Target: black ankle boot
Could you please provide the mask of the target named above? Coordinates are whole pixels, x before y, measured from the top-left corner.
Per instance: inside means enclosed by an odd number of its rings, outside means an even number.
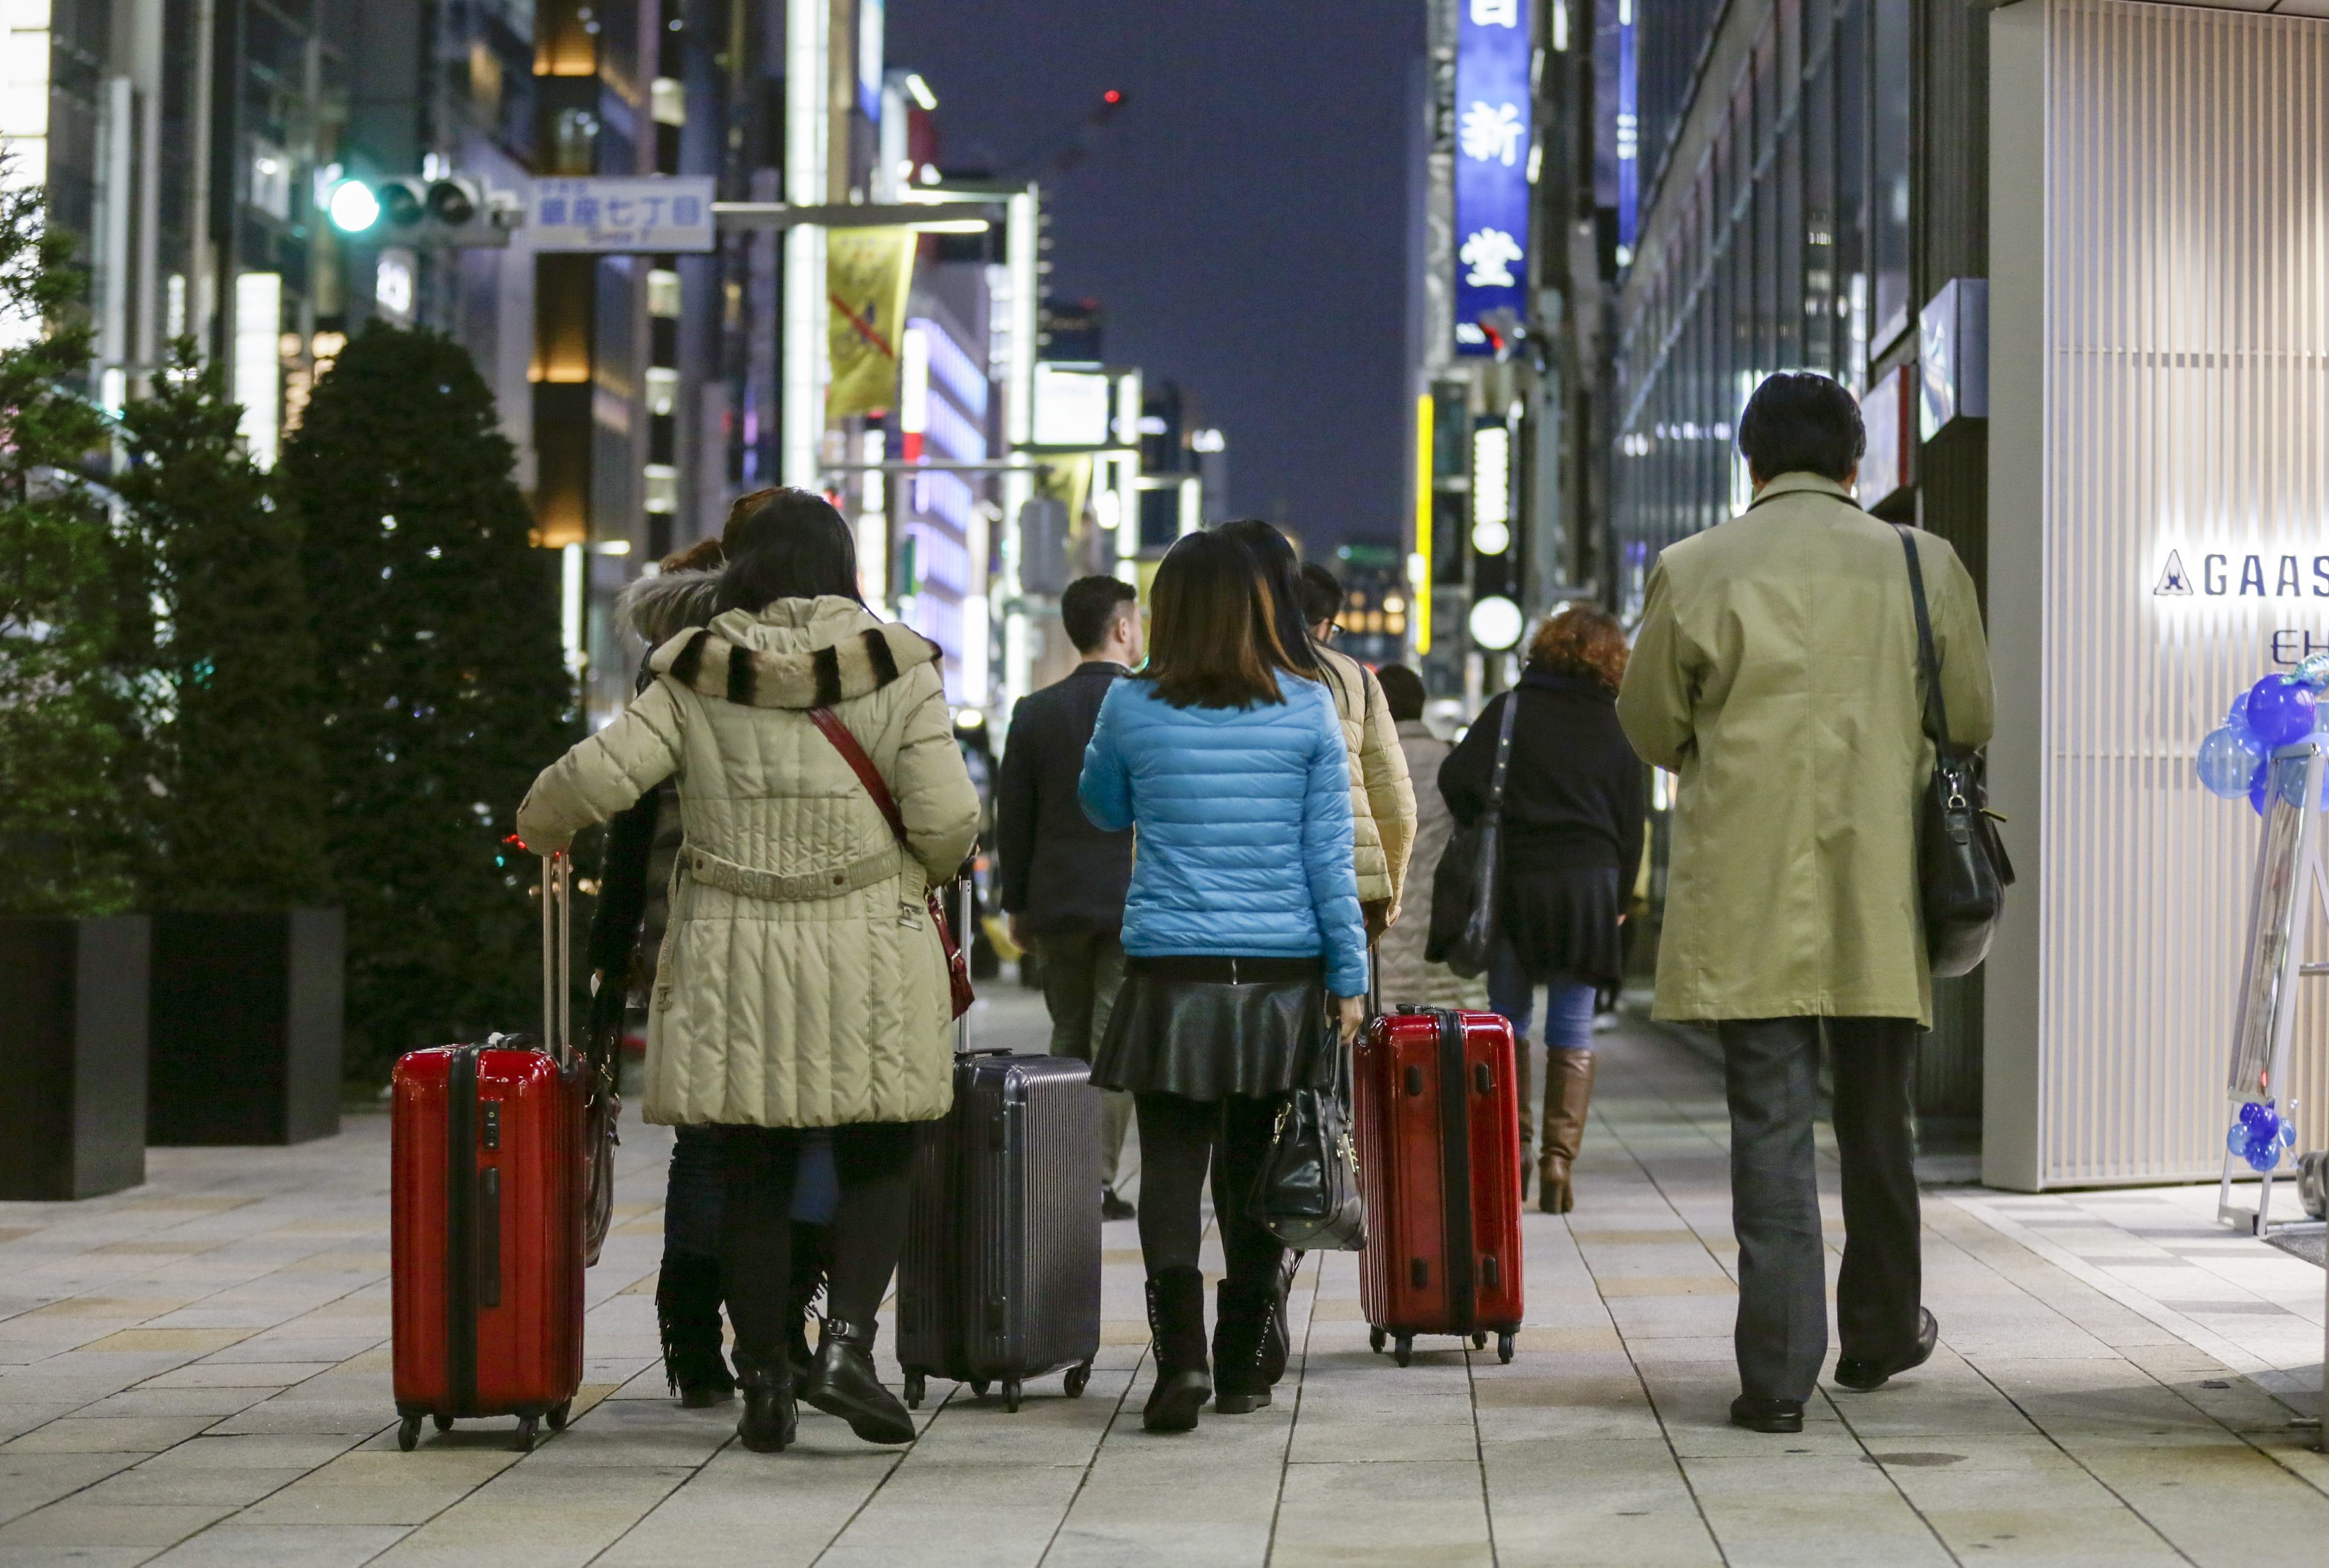
[[[744,1447],[755,1452],[780,1452],[794,1441],[797,1432],[797,1409],[790,1370],[780,1365],[762,1364],[740,1350],[736,1357],[744,1404],[738,1425],[738,1435]]]
[[[721,1270],[717,1259],[666,1253],[656,1288],[656,1308],[668,1386],[687,1408],[703,1408],[732,1398],[737,1387],[722,1353]]]
[[[1203,1319],[1203,1277],[1199,1268],[1177,1265],[1152,1277],[1147,1283],[1147,1299],[1156,1369],[1155,1384],[1144,1409],[1144,1427],[1151,1432],[1180,1432],[1194,1429],[1203,1404],[1212,1395]]]
[[[912,1418],[896,1395],[881,1384],[872,1363],[873,1324],[852,1325],[836,1319],[826,1319],[820,1345],[800,1389],[800,1397],[814,1407],[845,1420],[858,1437],[869,1442],[912,1443],[918,1433]]]
[[[1224,1279],[1219,1285],[1216,1324],[1212,1338],[1215,1412],[1223,1414],[1245,1414],[1271,1404],[1271,1382],[1264,1347],[1277,1307],[1276,1270],[1261,1280]]]

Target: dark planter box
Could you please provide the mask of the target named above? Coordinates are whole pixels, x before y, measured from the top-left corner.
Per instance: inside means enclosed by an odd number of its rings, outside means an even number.
[[[288,1144],[328,1136],[338,1131],[342,1081],[344,927],[341,910],[244,913],[171,913],[154,915],[151,1000],[150,1097],[145,1126],[146,1141],[155,1146]]]
[[[0,917],[0,1200],[66,1200],[90,1197],[139,1185],[145,1180],[149,922],[145,915],[83,919]]]

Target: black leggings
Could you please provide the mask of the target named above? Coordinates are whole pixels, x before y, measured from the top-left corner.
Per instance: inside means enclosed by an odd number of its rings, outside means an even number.
[[[1138,1224],[1146,1273],[1153,1279],[1168,1267],[1198,1267],[1202,1228],[1200,1202],[1211,1164],[1214,1203],[1230,1277],[1242,1281],[1273,1278],[1284,1256],[1283,1245],[1243,1214],[1247,1197],[1265,1161],[1282,1095],[1200,1101],[1164,1093],[1136,1094],[1142,1167]]]
[[[778,1366],[789,1328],[790,1207],[801,1134],[796,1128],[721,1127],[727,1188],[720,1237],[722,1282],[740,1351],[763,1366]],[[910,1169],[918,1123],[856,1123],[831,1130],[840,1194],[834,1222],[834,1257],[829,1282],[828,1316],[859,1329],[870,1329],[902,1251],[909,1212]]]

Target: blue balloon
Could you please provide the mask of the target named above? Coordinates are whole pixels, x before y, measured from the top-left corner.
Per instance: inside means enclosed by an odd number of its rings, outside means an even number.
[[[2237,1157],[2246,1158],[2249,1141],[2249,1130],[2244,1125],[2236,1122],[2227,1132],[2226,1144],[2229,1152]]]
[[[2221,728],[2230,730],[2239,744],[2253,754],[2261,755],[2265,748],[2256,737],[2249,725],[2249,693],[2244,689],[2231,703]]]
[[[2272,1119],[2275,1114],[2269,1103],[2245,1102],[2239,1112],[2239,1120],[2243,1128],[2253,1129]]]
[[[2267,750],[2295,743],[2313,731],[2315,700],[2312,688],[2276,674],[2264,677],[2250,689],[2247,713],[2249,728]]]
[[[2281,1150],[2277,1142],[2252,1142],[2246,1154],[2247,1164],[2258,1172],[2271,1171],[2278,1163]]]
[[[2197,755],[2196,766],[2200,781],[2211,793],[2225,799],[2239,798],[2247,793],[2257,765],[2257,756],[2228,726],[2211,732],[2202,743]]]
[[[2269,760],[2257,762],[2253,770],[2248,791],[2249,799],[2253,810],[2260,816],[2264,813],[2271,765]]]
[[[2278,1141],[2284,1149],[2293,1149],[2296,1137],[2293,1121],[2282,1121],[2278,1130]]]

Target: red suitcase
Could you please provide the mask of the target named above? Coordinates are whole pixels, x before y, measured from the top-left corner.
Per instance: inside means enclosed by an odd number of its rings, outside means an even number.
[[[1372,1019],[1354,1052],[1354,1108],[1360,1173],[1372,1235],[1361,1254],[1362,1303],[1377,1352],[1391,1338],[1399,1365],[1408,1366],[1417,1334],[1468,1335],[1476,1349],[1495,1332],[1501,1360],[1510,1361],[1523,1315],[1520,1137],[1513,1037],[1508,1021],[1495,1014],[1406,1008]]]
[[[495,1035],[484,1043],[410,1052],[395,1066],[392,1092],[391,1221],[394,1390],[401,1449],[414,1448],[425,1416],[444,1431],[457,1418],[516,1415],[519,1449],[531,1448],[541,1420],[560,1430],[581,1380],[587,1073],[567,1045],[568,862],[561,853],[544,862],[545,1031],[554,1056],[524,1038]]]

